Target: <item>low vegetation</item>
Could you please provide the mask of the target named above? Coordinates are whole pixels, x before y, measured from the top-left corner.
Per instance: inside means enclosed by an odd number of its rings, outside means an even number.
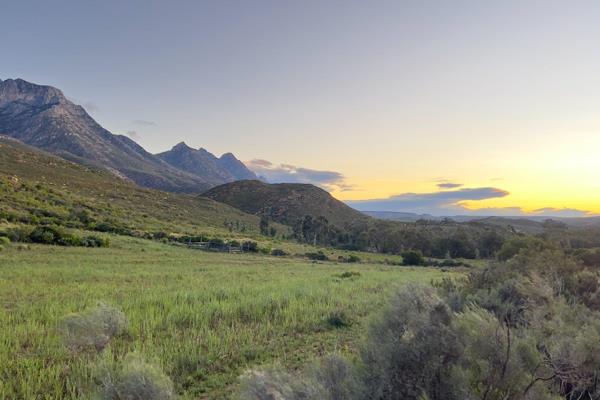
[[[492,263],[484,269],[472,271],[465,279],[445,279],[431,286],[411,285],[400,289],[385,310],[371,323],[357,359],[332,356],[298,374],[273,369],[251,371],[241,378],[240,399],[260,400],[265,398],[323,400],[350,399],[364,400],[421,399],[442,400],[487,399],[491,400],[600,399],[600,276],[597,268],[590,268],[562,251],[555,249],[540,249],[538,240],[528,246],[517,246],[522,249],[507,261]]]
[[[438,269],[402,267],[363,263],[352,268],[358,273],[346,278],[347,263],[315,263],[299,258],[265,256],[259,253],[233,254],[197,251],[155,241],[112,235],[109,248],[92,248],[11,244],[0,255],[0,303],[3,307],[0,321],[0,399],[86,399],[100,391],[103,382],[98,371],[104,360],[109,361],[111,381],[119,388],[131,366],[125,362],[128,354],[135,353],[151,366],[149,376],[161,371],[173,382],[173,392],[181,399],[223,399],[233,397],[238,376],[247,369],[270,364],[280,364],[286,369],[295,370],[316,357],[337,350],[346,355],[356,354],[358,338],[364,333],[368,320],[397,288],[409,282],[427,283],[446,275]]]

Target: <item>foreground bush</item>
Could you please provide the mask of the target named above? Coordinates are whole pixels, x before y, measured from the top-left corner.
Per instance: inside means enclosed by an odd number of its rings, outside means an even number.
[[[293,375],[276,368],[249,371],[241,377],[241,381],[239,399],[244,400],[347,400],[358,399],[358,395],[361,391],[359,384],[355,378],[352,364],[341,357],[335,356],[328,356],[299,375]]]
[[[98,387],[96,397],[99,400],[168,400],[175,399],[172,381],[164,374],[160,368],[147,362],[137,354],[131,352],[121,361],[106,360],[97,367],[95,379]]]
[[[110,306],[103,304],[99,304],[98,306],[80,313],[75,313],[65,316],[58,327],[66,347],[73,352],[78,352],[94,350],[98,352],[102,351],[108,344],[112,338],[121,335],[126,331],[128,324],[126,317],[122,312]]]
[[[519,249],[507,263],[491,263],[488,267],[471,272],[466,279],[454,280],[447,278],[431,287],[409,285],[400,290],[393,298],[390,304],[370,326],[356,362],[331,366],[324,363],[295,377],[279,372],[253,376],[242,388],[262,390],[263,397],[256,397],[259,391],[242,391],[243,398],[292,400],[297,399],[419,400],[543,400],[600,399],[600,273],[555,250],[532,251],[527,247]],[[303,391],[306,386],[319,391],[315,394]]]

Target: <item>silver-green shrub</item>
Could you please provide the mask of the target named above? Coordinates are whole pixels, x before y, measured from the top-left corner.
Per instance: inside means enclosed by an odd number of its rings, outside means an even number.
[[[74,352],[79,352],[93,350],[100,352],[106,347],[112,338],[121,335],[126,331],[128,324],[126,317],[120,310],[102,303],[99,303],[96,307],[79,313],[73,313],[64,317],[60,323],[59,328],[65,346]]]

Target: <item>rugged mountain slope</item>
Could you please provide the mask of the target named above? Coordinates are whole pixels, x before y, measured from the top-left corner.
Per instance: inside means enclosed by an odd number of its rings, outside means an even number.
[[[217,232],[231,234],[226,226],[234,225],[243,235],[258,231],[259,219],[229,206],[206,198],[142,188],[128,181],[117,178],[109,172],[79,165],[26,145],[14,139],[0,136],[0,221],[33,223],[38,222],[56,222],[73,221],[73,216],[85,211],[95,221],[114,221],[117,225],[136,230],[181,233],[206,233]]]
[[[61,156],[67,159],[92,166],[105,168],[142,186],[177,192],[200,193],[211,187],[228,181],[231,174],[227,175],[228,179],[221,178],[217,180],[211,170],[205,177],[202,170],[196,169],[193,174],[176,168],[146,151],[134,141],[122,135],[115,135],[103,128],[81,107],[70,102],[61,91],[53,87],[37,85],[19,79],[0,81],[0,133],[10,136],[28,144]],[[222,164],[231,163],[230,156]]]
[[[333,197],[326,191],[310,184],[269,184],[256,180],[248,180],[229,183],[211,189],[201,195],[229,205],[251,214],[268,216],[279,222],[290,225],[307,215],[315,217],[324,216],[331,224],[342,227],[369,220],[369,217],[355,210]]]
[[[159,158],[174,167],[200,177],[212,183],[220,184],[237,180],[250,179],[256,179],[255,174],[248,169],[243,163],[230,153],[226,153],[220,158],[218,158],[203,148],[197,150],[192,148],[181,142],[168,151],[155,155]]]

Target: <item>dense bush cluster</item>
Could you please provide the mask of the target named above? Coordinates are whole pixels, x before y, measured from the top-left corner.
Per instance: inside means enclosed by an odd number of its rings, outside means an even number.
[[[308,260],[319,261],[327,261],[329,260],[327,256],[322,252],[324,251],[319,251],[315,252],[309,252],[305,253],[306,258],[310,259]]]
[[[0,232],[0,237],[4,237],[13,242],[35,243],[65,246],[100,247],[109,247],[109,240],[95,235],[79,236],[68,232],[57,226],[42,225],[33,227],[32,226],[22,225],[22,226],[10,228]]]
[[[293,226],[293,238],[302,242],[336,247],[349,250],[358,250],[397,254],[407,250],[416,250],[421,252],[424,256],[442,258],[491,258],[498,252],[507,238],[511,237],[515,234],[508,229],[479,224],[462,224],[451,221],[419,221],[415,223],[400,223],[391,221],[375,220],[368,222],[358,222],[352,225],[341,228],[333,225],[324,217],[314,218],[310,216],[305,216],[297,221]]]
[[[371,325],[357,361],[349,361],[339,357],[328,358],[298,374],[290,374],[276,370],[252,371],[243,376],[240,397],[246,400],[272,399],[293,400],[297,399],[416,400],[541,400],[600,399],[600,277],[598,267],[589,267],[576,258],[554,249],[540,249],[537,242],[530,246],[525,246],[508,261],[491,263],[487,268],[471,272],[464,280],[444,279],[433,287],[409,286],[399,291],[386,309]]]

